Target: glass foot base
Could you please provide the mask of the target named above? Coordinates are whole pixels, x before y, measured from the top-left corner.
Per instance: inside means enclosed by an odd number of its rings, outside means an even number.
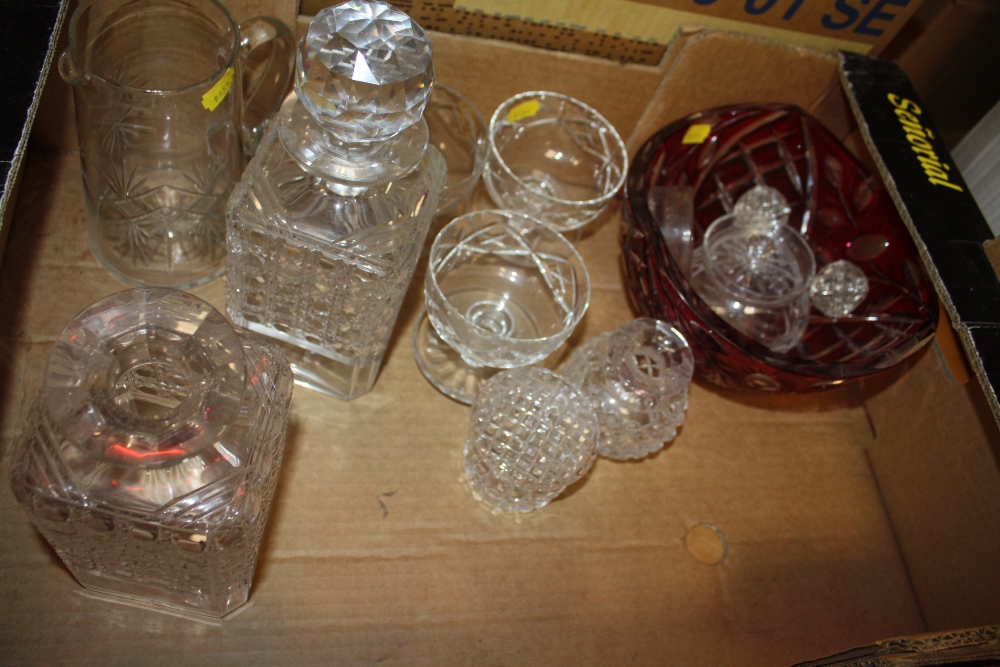
[[[81,585],[88,590],[101,595],[111,596],[172,609],[181,612],[219,618],[223,617],[247,602],[249,596],[250,586],[246,582],[225,587],[228,582],[220,582],[222,590],[215,592],[198,593],[174,590],[161,584],[146,584],[104,576],[92,571],[74,571],[74,576]]]
[[[461,355],[439,337],[427,316],[426,311],[422,311],[414,328],[412,337],[414,357],[418,366],[428,381],[440,391],[451,398],[467,405],[472,403],[484,383],[502,369],[470,366],[464,360]]]

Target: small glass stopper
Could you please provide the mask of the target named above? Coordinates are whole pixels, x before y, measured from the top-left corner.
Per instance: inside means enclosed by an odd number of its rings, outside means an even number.
[[[764,185],[757,185],[748,190],[739,198],[734,207],[733,214],[740,225],[762,225],[768,227],[772,227],[785,224],[791,211],[786,199],[777,189]]]
[[[866,276],[858,266],[847,260],[839,260],[829,264],[816,274],[810,285],[810,298],[813,306],[827,317],[834,318],[845,317],[854,311],[866,298],[870,286]]]
[[[241,340],[222,314],[196,296],[166,288],[136,288],[105,297],[82,312],[57,338],[45,373],[45,396],[52,421],[69,440],[95,458],[124,465],[165,465],[182,460],[216,444],[239,414],[246,374]]]

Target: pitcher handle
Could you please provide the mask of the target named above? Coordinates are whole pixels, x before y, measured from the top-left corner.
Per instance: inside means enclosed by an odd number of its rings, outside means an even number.
[[[253,155],[271,119],[277,111],[290,87],[294,69],[296,42],[291,30],[281,21],[272,17],[263,16],[250,19],[240,24],[243,73],[243,111],[242,132],[244,151],[247,158]]]

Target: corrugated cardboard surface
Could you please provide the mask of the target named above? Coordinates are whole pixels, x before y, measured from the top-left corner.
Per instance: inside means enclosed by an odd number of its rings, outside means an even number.
[[[532,0],[397,0],[395,4],[416,18],[425,28],[455,34],[494,38],[538,47],[651,65],[657,64],[666,46],[683,26],[705,26],[720,30],[734,30],[827,51],[845,49],[865,53],[879,53],[917,10],[922,0],[766,0],[547,0],[543,3]],[[310,15],[334,3],[330,0],[301,0],[301,12]]]
[[[868,397],[867,406],[878,434],[868,453],[929,628],[960,628],[999,622],[1000,618],[1000,574],[996,561],[1000,538],[1000,436],[987,401],[976,383],[960,387],[941,381],[938,359],[929,354],[911,373]],[[923,419],[920,415],[934,415],[933,419]]]
[[[31,154],[0,280],[2,368],[0,391],[0,664],[397,664],[401,665],[584,664],[784,665],[928,627],[867,456],[875,440],[857,391],[772,399],[724,393],[694,384],[687,422],[669,448],[639,463],[598,462],[591,474],[550,506],[523,517],[494,512],[476,502],[462,479],[461,456],[469,410],[437,393],[422,377],[410,353],[410,331],[422,304],[419,275],[408,296],[381,376],[373,392],[349,404],[296,387],[286,457],[250,603],[222,621],[195,619],[92,595],[79,587],[31,526],[8,487],[9,451],[24,425],[52,339],[74,314],[98,298],[124,287],[98,266],[86,244],[78,154],[50,145]],[[546,88],[577,96],[606,115],[627,136],[641,136],[679,115],[708,105],[757,99],[799,103],[833,122],[842,103],[834,85],[837,64],[830,58],[732,35],[707,33],[675,47],[665,71],[434,33],[439,79],[468,95],[486,114],[509,93]],[[570,346],[630,319],[618,263],[618,201],[579,245],[593,279],[592,306]],[[911,415],[905,392],[887,402],[887,413],[934,421],[937,405]],[[224,284],[220,279],[194,292],[223,308]],[[943,377],[934,357],[925,356],[922,370],[936,383]],[[71,123],[70,109],[47,109],[48,123]],[[985,590],[965,599],[979,607]],[[488,205],[480,190],[474,205]]]

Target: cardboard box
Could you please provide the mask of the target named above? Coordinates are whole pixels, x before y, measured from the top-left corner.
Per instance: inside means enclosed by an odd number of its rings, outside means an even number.
[[[729,393],[698,383],[692,385],[687,423],[667,449],[638,463],[600,460],[587,478],[545,509],[519,517],[491,511],[474,500],[461,475],[461,454],[470,410],[440,395],[424,380],[410,354],[410,331],[422,305],[419,275],[408,295],[381,377],[371,393],[349,404],[297,387],[287,452],[249,604],[221,621],[197,619],[91,594],[79,587],[30,524],[5,482],[0,482],[0,663],[98,665],[394,664],[407,665],[595,664],[790,665],[890,637],[1000,622],[1000,434],[979,384],[954,385],[932,346],[905,366],[864,385],[809,396],[767,397]],[[635,148],[651,131],[689,112],[724,103],[766,100],[797,104],[816,115],[860,152],[867,150],[844,89],[837,56],[730,33],[697,30],[680,36],[658,66],[639,66],[442,33],[433,34],[439,80],[468,95],[487,115],[503,98],[528,89],[548,89],[579,97],[610,119]],[[53,83],[27,168],[0,277],[0,478],[8,479],[11,446],[22,433],[52,340],[71,317],[96,299],[123,288],[98,265],[86,244],[78,154],[71,139],[72,112]],[[593,281],[592,306],[569,346],[616,327],[632,316],[623,292],[618,249],[617,202],[579,243]],[[193,291],[221,308],[225,302],[222,279]],[[481,189],[474,205],[489,206]]]
[[[990,110],[1000,97],[995,86],[981,84],[985,81],[995,81],[1000,75],[1000,51],[994,47],[995,36],[1000,28],[1000,4],[991,0],[937,0],[923,3],[883,56],[899,62],[920,94],[948,146],[954,146]]]
[[[710,0],[562,0],[542,2],[531,0],[397,0],[395,4],[416,18],[425,27],[454,34],[494,38],[544,48],[608,58],[624,62],[657,65],[675,34],[687,25],[742,32],[828,51],[843,49],[876,55],[890,42],[918,8],[923,0]],[[333,3],[329,0],[301,0],[302,13],[313,14]]]

